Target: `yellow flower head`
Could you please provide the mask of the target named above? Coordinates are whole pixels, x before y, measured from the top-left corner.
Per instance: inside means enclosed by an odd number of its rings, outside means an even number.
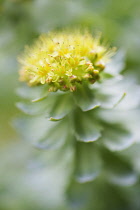
[[[40,36],[39,40],[30,48],[26,47],[24,54],[19,60],[21,64],[20,75],[20,81],[26,81],[29,85],[48,84],[50,88],[49,91],[55,91],[59,89],[64,91],[68,90],[73,91],[76,89],[76,84],[86,81],[93,83],[99,79],[100,72],[104,69],[106,64],[111,56],[113,51],[104,46],[100,44],[100,37],[93,38],[92,35],[87,32],[81,33],[78,31],[72,32],[74,33],[64,32],[51,33],[49,34]]]

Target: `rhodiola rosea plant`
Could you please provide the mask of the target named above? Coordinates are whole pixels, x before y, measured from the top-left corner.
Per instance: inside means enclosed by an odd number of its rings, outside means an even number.
[[[137,139],[136,135],[128,119],[128,110],[137,107],[140,101],[138,97],[131,99],[128,93],[138,90],[136,86],[130,83],[130,80],[125,80],[121,74],[124,67],[123,58],[123,53],[119,52],[115,54],[116,48],[110,48],[102,42],[100,36],[93,37],[90,33],[86,32],[72,31],[63,31],[43,35],[30,47],[26,47],[25,52],[20,56],[19,60],[21,67],[19,72],[21,81],[25,83],[18,89],[18,93],[22,98],[22,102],[17,103],[18,108],[28,115],[17,120],[17,126],[25,139],[31,141],[35,147],[49,151],[54,150],[56,159],[66,158],[68,152],[71,151],[70,160],[71,158],[69,181],[67,188],[67,194],[69,199],[77,208],[83,208],[88,209],[92,201],[92,196],[94,192],[92,181],[99,183],[97,179],[105,180],[109,183],[122,186],[133,185],[137,180],[137,175],[132,164],[123,157],[120,151],[124,150],[133,144]],[[81,194],[80,201],[80,207],[78,199]]]

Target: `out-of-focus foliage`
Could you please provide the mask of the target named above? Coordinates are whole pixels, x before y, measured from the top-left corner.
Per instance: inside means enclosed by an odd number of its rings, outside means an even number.
[[[140,61],[139,57],[140,51],[140,26],[139,22],[140,16],[140,0],[113,1],[109,0],[47,0],[0,0],[0,76],[1,80],[0,87],[0,146],[1,144],[0,153],[0,209],[5,210],[52,209],[67,209],[65,202],[64,191],[63,187],[67,181],[64,178],[69,167],[63,163],[63,157],[55,164],[53,164],[54,168],[46,167],[52,164],[51,160],[56,156],[55,160],[57,160],[57,155],[52,152],[41,152],[31,148],[30,144],[21,141],[11,126],[11,119],[17,114],[17,110],[14,105],[17,100],[15,90],[18,85],[18,78],[17,71],[18,67],[16,59],[26,44],[31,44],[39,34],[53,30],[58,30],[64,27],[87,27],[91,32],[102,31],[103,35],[106,40],[124,51],[126,55],[126,66],[122,67],[129,78],[128,83],[128,89],[132,91],[133,87],[129,81],[134,77],[136,78],[135,83],[140,83]],[[96,192],[91,209],[100,210],[110,209],[115,210],[140,210],[139,196],[140,192],[140,183],[138,182],[136,186],[130,187],[116,187],[116,185],[110,185],[101,179],[98,183],[93,183],[91,190]],[[130,111],[131,117],[128,124],[136,129],[136,133],[137,144],[122,152],[122,156],[128,159],[134,166],[138,174],[140,174],[140,163],[139,144],[140,140],[139,129],[139,110]],[[77,188],[81,194],[80,201],[82,205],[82,199],[88,197],[86,191],[88,184],[84,184],[81,189]],[[76,210],[82,207],[77,204]],[[134,98],[138,95],[134,93]],[[71,155],[68,151],[68,156]]]

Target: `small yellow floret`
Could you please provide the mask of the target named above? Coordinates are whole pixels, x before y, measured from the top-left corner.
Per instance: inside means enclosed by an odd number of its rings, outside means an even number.
[[[88,81],[91,83],[93,83],[99,79],[99,75],[101,71],[105,68],[105,65],[108,61],[110,57],[113,53],[113,51],[104,46],[100,45],[100,38],[93,38],[89,33],[85,32],[86,33],[75,32],[71,33],[67,32],[59,32],[55,33],[51,33],[47,35],[42,35],[36,43],[30,48],[26,47],[24,55],[18,60],[21,64],[20,75],[20,81],[26,81],[30,85],[45,84],[47,83],[50,87],[50,91],[55,91],[59,89],[64,91],[67,90],[74,91],[76,88],[76,83],[81,83],[84,81]]]

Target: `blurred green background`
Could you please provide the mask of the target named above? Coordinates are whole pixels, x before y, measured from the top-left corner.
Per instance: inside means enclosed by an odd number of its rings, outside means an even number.
[[[41,33],[45,33],[51,30],[58,30],[67,27],[74,27],[87,28],[92,32],[101,31],[104,37],[111,45],[116,46],[120,49],[124,50],[126,54],[126,63],[125,72],[136,77],[140,85],[140,23],[140,1],[138,0],[85,0],[0,0],[0,77],[1,81],[0,84],[0,210],[28,210],[68,209],[65,205],[64,187],[66,180],[63,171],[65,171],[67,166],[61,161],[57,164],[53,164],[46,169],[46,165],[45,160],[42,164],[42,159],[47,159],[48,153],[36,150],[27,142],[23,142],[18,135],[12,125],[12,119],[19,115],[19,112],[14,104],[19,100],[16,94],[16,89],[19,85],[18,78],[18,68],[17,57],[23,50],[25,45],[31,44]],[[140,209],[139,197],[140,191],[140,186],[139,184],[133,188],[125,189],[125,199],[131,201],[126,210],[131,210]],[[130,154],[136,159],[139,153],[135,146],[130,149]],[[109,197],[111,191],[107,186]],[[101,192],[98,192],[99,196],[103,196]],[[126,199],[127,195],[132,199]],[[96,203],[100,202],[99,197]],[[138,168],[140,172],[140,163]],[[95,206],[95,210],[103,208],[96,208]]]

